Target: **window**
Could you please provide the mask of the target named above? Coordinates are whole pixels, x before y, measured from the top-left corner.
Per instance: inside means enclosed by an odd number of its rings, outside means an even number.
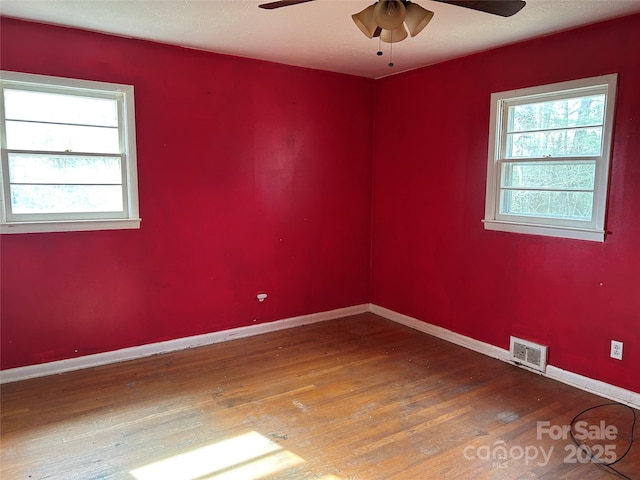
[[[139,228],[133,86],[103,83],[1,71],[0,76],[0,124],[2,181],[0,188],[2,206],[0,214],[0,232],[15,233]]]
[[[491,99],[490,132],[485,218],[484,223],[485,229],[599,241],[603,241],[613,117],[617,76],[613,74],[604,76],[492,94]]]

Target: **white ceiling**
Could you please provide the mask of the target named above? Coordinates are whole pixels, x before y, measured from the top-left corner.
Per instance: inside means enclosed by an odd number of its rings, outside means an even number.
[[[383,43],[384,56],[377,56],[378,40],[366,38],[354,24],[350,16],[371,4],[374,0],[322,0],[271,10],[259,9],[258,4],[268,1],[214,0],[0,0],[0,15],[156,41],[209,51],[373,78],[378,78],[499,46],[625,15],[640,12],[640,0],[528,0],[524,9],[513,17],[506,18],[427,0],[414,0],[418,4],[436,13],[431,23],[417,36],[393,45],[393,68],[389,68],[389,45]]]

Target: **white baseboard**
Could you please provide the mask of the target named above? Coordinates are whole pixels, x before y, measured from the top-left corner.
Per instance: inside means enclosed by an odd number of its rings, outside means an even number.
[[[559,368],[552,365],[548,365],[546,371],[545,376],[561,382],[615,401],[635,408],[640,410],[640,393],[638,393],[597,380],[568,371]]]
[[[328,311],[294,317],[276,321],[149,344],[42,364],[14,368],[0,371],[0,384],[17,381],[135,359],[247,337],[368,312],[488,356],[510,363],[509,351],[454,332],[374,304],[362,304]],[[640,394],[629,390],[558,368],[549,364],[542,375],[547,377],[606,398],[640,409]]]
[[[373,313],[377,315],[436,337],[503,361],[509,361],[509,351],[454,332],[450,330],[421,321],[412,317],[372,304],[370,310]]]
[[[259,324],[160,342],[83,356],[75,358],[9,369],[0,371],[0,384],[60,373],[129,360],[217,343],[320,322],[368,312],[369,303],[328,311],[305,315]]]
[[[371,303],[369,311],[377,315],[436,337],[503,361],[519,366],[510,361],[509,351],[451,331],[447,329],[427,323],[412,317],[376,305]],[[635,408],[640,410],[640,394],[629,390],[558,368],[552,365],[547,365],[546,372],[534,372],[544,376],[600,396]]]

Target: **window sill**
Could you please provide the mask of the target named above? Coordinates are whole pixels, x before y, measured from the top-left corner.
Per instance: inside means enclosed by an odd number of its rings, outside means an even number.
[[[592,241],[604,243],[605,237],[605,231],[601,231],[566,227],[537,225],[538,224],[515,223],[502,221],[490,220],[483,220],[485,230],[501,231],[506,232],[556,237]]]
[[[42,233],[57,232],[84,231],[112,230],[131,229],[140,229],[141,218],[134,219],[96,220],[51,221],[31,222],[22,222],[6,223],[0,224],[0,234]]]

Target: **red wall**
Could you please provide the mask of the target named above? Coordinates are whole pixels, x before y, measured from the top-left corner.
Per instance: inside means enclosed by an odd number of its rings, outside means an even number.
[[[510,334],[548,345],[550,364],[640,393],[640,57],[635,46],[640,44],[640,14],[617,20],[482,53],[377,81],[376,90],[374,165],[372,302],[491,344],[508,349]],[[494,92],[616,72],[619,76],[607,227],[611,233],[604,243],[598,243],[487,231],[483,230],[490,96]],[[624,341],[624,361],[609,359],[610,339]],[[398,93],[410,96],[412,102],[398,101]]]
[[[0,57],[3,69],[135,84],[142,230],[124,231],[10,235],[1,236],[1,324],[2,368],[40,363],[369,302],[377,304],[506,349],[511,334],[549,345],[551,364],[640,393],[640,65],[633,45],[640,44],[640,15],[628,17],[471,56],[377,81],[295,68],[78,31],[2,19]],[[619,73],[619,82],[606,243],[597,243],[484,231],[480,220],[484,213],[489,97],[492,92],[615,72]],[[624,341],[624,361],[608,358],[610,339]],[[254,299],[259,290],[270,294],[262,305]],[[411,96],[411,103],[397,101],[399,94]]]
[[[1,328],[2,368],[24,366],[360,304],[369,302],[371,164],[373,80],[260,62],[69,29],[1,19],[1,69],[135,85],[141,229],[123,231],[1,235]],[[256,294],[263,291],[269,295],[265,303],[257,303]]]

